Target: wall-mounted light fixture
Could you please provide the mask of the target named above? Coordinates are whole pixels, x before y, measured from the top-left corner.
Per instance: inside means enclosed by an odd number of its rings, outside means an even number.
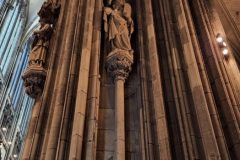
[[[225,47],[222,51],[223,55],[228,55],[228,49],[226,48]]]
[[[223,36],[222,38],[220,34],[218,34],[216,38],[216,39],[218,43],[222,43],[223,41]]]
[[[229,52],[227,44],[224,39],[219,32],[216,37],[216,40],[220,49],[221,49],[223,55],[226,57],[228,56]]]

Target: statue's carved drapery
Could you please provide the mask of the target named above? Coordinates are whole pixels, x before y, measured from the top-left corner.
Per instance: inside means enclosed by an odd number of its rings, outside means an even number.
[[[131,5],[122,1],[114,0],[111,5],[110,7],[104,7],[103,19],[104,21],[104,29],[107,34],[107,39],[109,42],[110,47],[111,51],[118,50],[122,50],[129,51],[131,54],[132,48],[130,42],[130,37],[134,30],[133,21],[131,17]]]
[[[36,31],[34,31],[34,37],[35,35],[34,41],[32,45],[32,49],[30,54],[29,55],[29,66],[32,65],[38,65],[43,68],[46,60],[46,55],[48,50],[50,38],[51,38],[52,30],[51,24],[45,23],[44,21],[39,23],[41,23],[40,29]]]

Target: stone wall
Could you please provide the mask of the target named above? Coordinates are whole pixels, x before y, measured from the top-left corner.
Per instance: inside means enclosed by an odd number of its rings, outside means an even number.
[[[226,6],[229,11],[235,22],[238,26],[239,29],[240,27],[240,1],[236,0],[223,0],[226,5]]]
[[[106,47],[106,39],[103,27],[102,20],[103,7],[106,1],[94,0],[75,0],[69,1],[59,0],[61,11],[56,30],[53,35],[47,78],[42,97],[37,100],[33,110],[31,123],[22,158],[23,160],[36,159],[106,160],[113,160],[118,153],[121,160],[147,159],[155,160],[186,159],[240,159],[240,115],[239,111],[240,101],[240,77],[234,56],[230,53],[228,57],[224,57],[216,41],[216,36],[219,32],[226,37],[225,31],[214,3],[207,0],[128,0],[133,9],[133,19],[136,27],[131,40],[134,52],[134,62],[130,75],[121,91],[126,90],[120,94],[125,103],[121,104],[121,111],[125,110],[121,117],[123,121],[116,121],[119,109],[116,104],[116,90],[113,80],[106,72],[106,58],[108,54]],[[125,135],[121,140],[122,148],[117,147],[119,137],[116,136],[118,131]]]

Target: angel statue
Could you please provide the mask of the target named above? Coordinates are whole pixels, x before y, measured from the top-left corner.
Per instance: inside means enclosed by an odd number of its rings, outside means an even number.
[[[103,16],[104,24],[104,29],[107,34],[107,39],[110,43],[110,47],[111,51],[118,50],[130,51],[128,52],[132,54],[132,50],[130,42],[130,37],[134,30],[133,21],[131,17],[131,9],[132,11],[130,4],[124,2],[126,1],[122,0],[112,0],[110,3],[110,7],[104,7],[104,12]]]
[[[40,21],[40,29],[36,31],[34,31],[34,41],[33,41],[31,53],[29,55],[29,65],[37,65],[41,67],[44,65],[46,56],[47,50],[49,46],[49,41],[53,30],[51,26],[51,24],[49,24],[43,21]]]

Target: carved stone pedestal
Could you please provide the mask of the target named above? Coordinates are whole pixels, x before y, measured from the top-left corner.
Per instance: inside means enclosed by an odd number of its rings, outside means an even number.
[[[28,68],[27,68],[22,77],[24,81],[25,91],[30,97],[35,98],[39,97],[42,93],[43,90],[46,77],[46,70],[44,68],[37,66],[32,66]]]
[[[124,84],[125,80],[128,76],[130,71],[131,71],[131,66],[133,62],[133,55],[126,51],[118,50],[116,50],[112,52],[107,56],[106,64],[107,62],[107,70],[109,74],[113,77],[115,84],[115,135],[116,133],[115,138],[116,138],[115,143],[115,160],[124,160],[125,158],[125,137],[124,108]]]
[[[124,80],[128,77],[129,73],[131,70],[131,66],[133,63],[133,57],[132,53],[129,53],[129,51],[119,50],[115,50],[111,52],[110,52],[106,59],[106,64],[108,73],[112,76],[115,81],[119,79],[123,79]]]

